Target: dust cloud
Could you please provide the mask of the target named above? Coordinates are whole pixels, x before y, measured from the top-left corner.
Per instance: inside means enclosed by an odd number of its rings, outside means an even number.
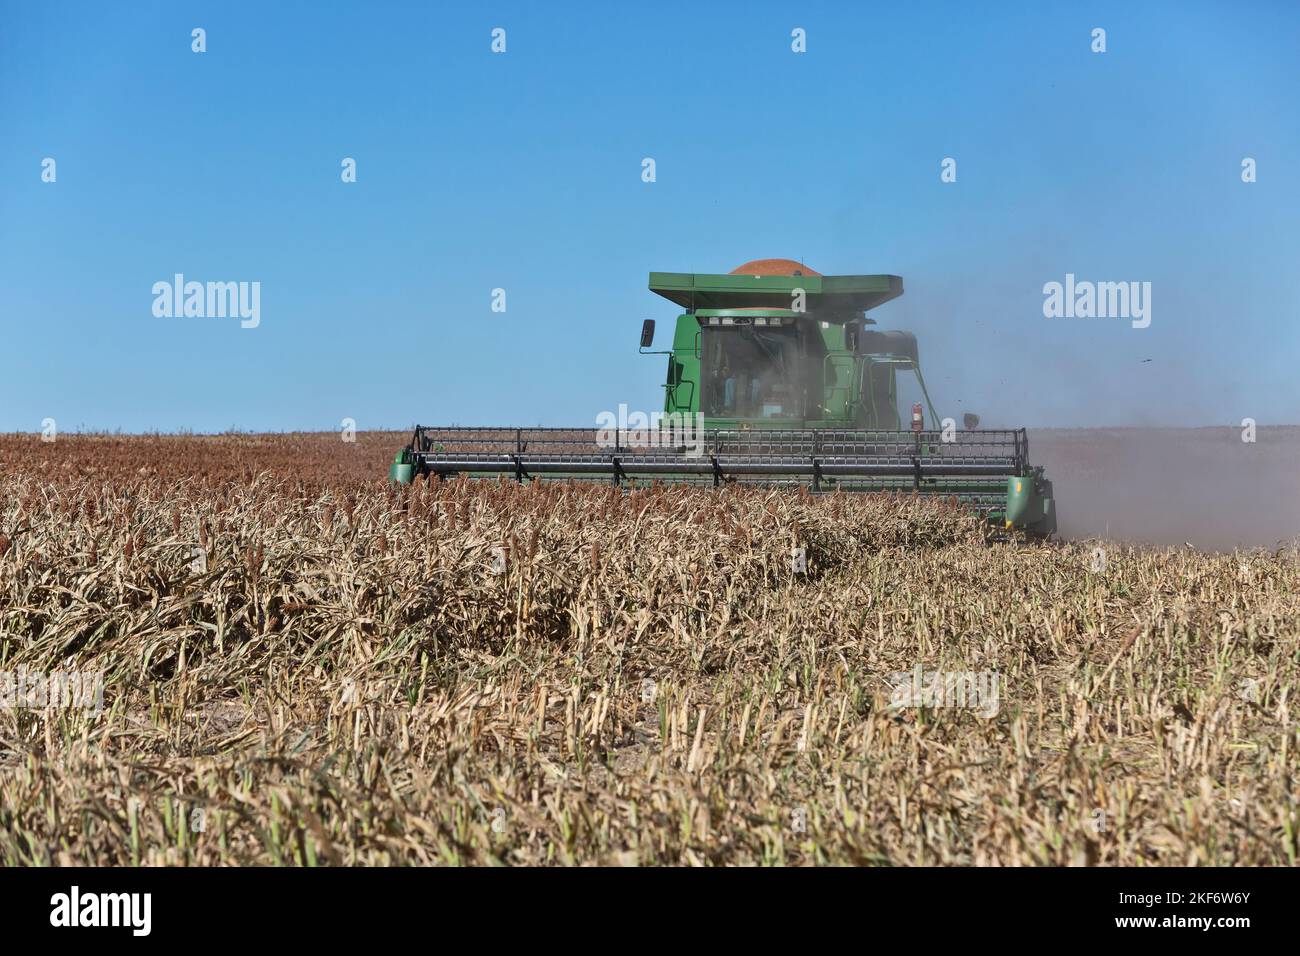
[[[1300,426],[1258,427],[1255,443],[1242,442],[1242,429],[1221,427],[1181,428],[1029,429],[1029,462],[1044,467],[1055,488],[1060,537],[1066,540],[1097,538],[1162,545],[1190,544],[1202,550],[1225,551],[1235,548],[1276,548],[1294,545],[1300,537]]]

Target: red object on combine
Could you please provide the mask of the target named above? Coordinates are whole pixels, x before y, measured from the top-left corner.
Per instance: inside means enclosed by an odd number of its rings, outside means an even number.
[[[773,276],[807,276],[820,277],[822,274],[796,261],[789,259],[774,258],[753,260],[731,270],[730,275]]]

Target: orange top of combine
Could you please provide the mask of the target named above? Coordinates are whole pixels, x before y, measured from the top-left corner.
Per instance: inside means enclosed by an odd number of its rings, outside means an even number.
[[[800,263],[790,259],[772,258],[750,261],[732,270],[729,275],[772,276],[788,276],[799,275],[820,277],[822,274]]]

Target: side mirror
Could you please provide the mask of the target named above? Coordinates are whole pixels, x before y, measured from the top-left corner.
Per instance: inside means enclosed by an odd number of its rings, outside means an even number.
[[[859,327],[857,322],[846,322],[844,325],[844,344],[845,350],[851,353],[856,353],[858,349],[859,339]]]
[[[972,413],[965,413],[963,419],[964,428],[967,430],[974,430],[978,428],[980,421],[980,416]]]
[[[641,333],[640,346],[643,349],[649,348],[653,343],[655,328],[655,320],[651,319],[644,320]]]

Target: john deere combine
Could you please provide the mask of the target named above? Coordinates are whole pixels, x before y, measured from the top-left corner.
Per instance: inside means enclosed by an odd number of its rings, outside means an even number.
[[[999,524],[1049,536],[1057,527],[1051,482],[1028,462],[1026,430],[979,430],[976,416],[967,416],[962,430],[952,420],[939,421],[922,378],[915,335],[907,332],[877,330],[866,312],[902,294],[902,278],[890,275],[823,276],[791,260],[757,260],[726,274],[650,273],[649,289],[681,307],[669,351],[652,352],[655,320],[644,321],[641,352],[668,356],[662,412],[647,416],[608,413],[598,428],[538,428],[416,427],[410,444],[399,452],[390,472],[394,481],[409,482],[416,476],[510,477],[516,480],[601,480],[634,486],[653,483],[800,485],[817,492],[837,490],[914,493],[958,498]],[[905,417],[899,414],[898,376],[913,374],[921,398]]]

